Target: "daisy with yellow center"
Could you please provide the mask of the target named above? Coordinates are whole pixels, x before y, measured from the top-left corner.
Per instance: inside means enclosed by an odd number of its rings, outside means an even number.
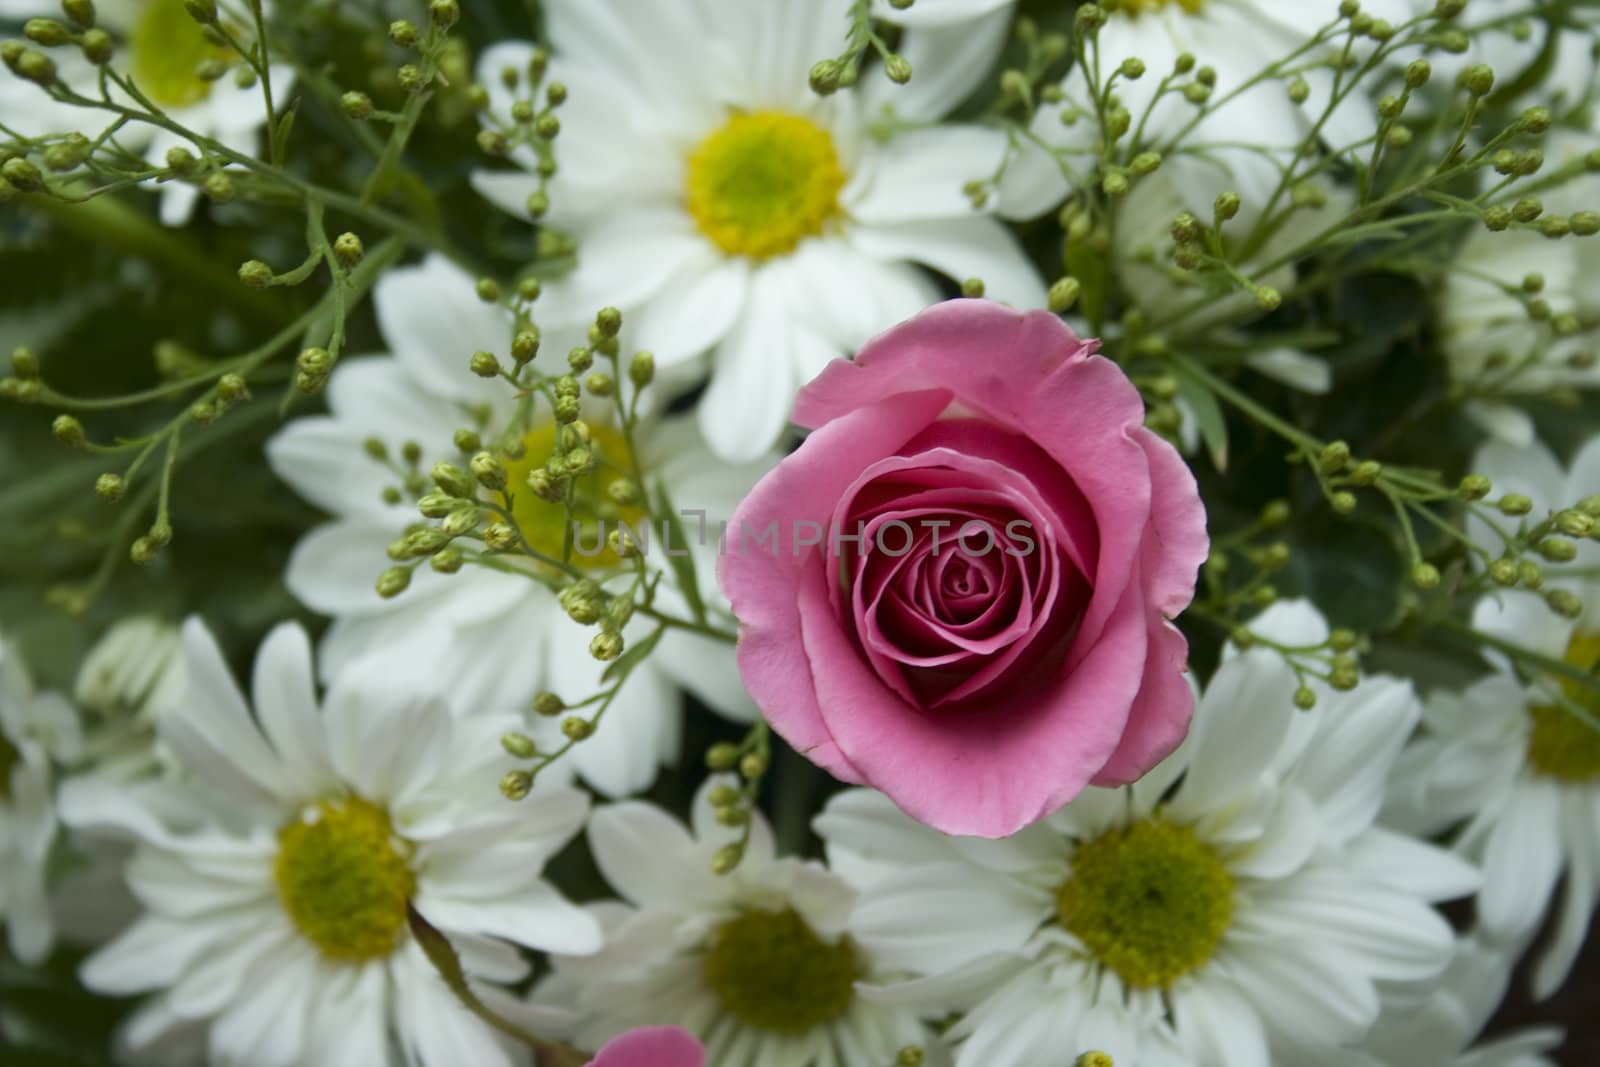
[[[878,794],[852,790],[831,801],[817,825],[836,868],[880,872],[868,885],[849,930],[863,951],[920,979],[880,991],[885,1000],[965,1013],[952,1029],[957,1067],[1009,1062],[1052,1062],[1062,1047],[1100,1047],[1120,1061],[1160,1067],[1218,1067],[1317,1062],[1362,1039],[1377,1020],[1385,983],[1432,979],[1454,949],[1451,928],[1430,904],[1474,890],[1476,871],[1446,851],[1374,827],[1388,772],[1419,712],[1409,684],[1375,677],[1348,693],[1321,692],[1314,712],[1294,710],[1295,676],[1274,653],[1228,653],[1199,702],[1191,735],[1177,753],[1128,790],[1089,790],[1060,812],[1002,842],[944,838],[900,815]],[[1328,627],[1308,604],[1276,606],[1252,626],[1289,645],[1317,644]]]
[[[539,996],[572,1009],[577,1020],[574,1038],[581,1047],[594,1047],[633,1027],[671,1022],[686,1027],[705,1044],[709,1066],[761,1063],[770,1067],[835,1067],[842,1064],[893,1064],[902,1047],[927,1044],[934,1038],[915,1010],[876,1004],[862,994],[863,986],[897,977],[852,939],[844,926],[857,893],[846,879],[815,864],[777,856],[769,827],[757,812],[742,864],[727,876],[711,874],[711,856],[740,832],[717,824],[707,797],[721,782],[713,781],[697,797],[691,829],[652,804],[627,802],[598,809],[589,825],[589,841],[599,867],[629,907],[609,910],[607,948],[591,959],[557,958],[555,975]],[[662,863],[671,865],[673,878],[661,878]]]
[[[1432,693],[1424,709],[1424,731],[1406,752],[1397,771],[1387,817],[1395,823],[1433,836],[1455,830],[1454,847],[1484,867],[1484,885],[1477,902],[1478,918],[1487,936],[1504,945],[1526,946],[1547,918],[1554,916],[1553,931],[1540,951],[1533,972],[1533,993],[1542,999],[1559,989],[1585,941],[1600,894],[1600,691],[1592,681],[1600,662],[1600,584],[1593,580],[1600,563],[1600,545],[1585,541],[1570,564],[1544,564],[1544,590],[1562,589],[1576,597],[1584,612],[1574,620],[1557,615],[1538,592],[1505,591],[1481,600],[1473,613],[1473,628],[1539,658],[1512,661],[1496,650],[1485,653],[1497,670],[1465,690]],[[1565,465],[1545,446],[1493,442],[1475,455],[1471,469],[1490,477],[1496,492],[1521,494],[1533,501],[1532,521],[1575,503],[1600,511],[1600,438],[1591,438]],[[1496,544],[1493,533],[1475,522],[1478,544]],[[1566,673],[1540,670],[1538,661],[1563,663]]]
[[[326,681],[359,660],[425,688],[436,683],[440,663],[450,664],[453,692],[466,707],[520,711],[543,689],[576,704],[602,689],[603,665],[588,652],[595,631],[573,622],[535,575],[468,565],[450,576],[419,567],[405,596],[384,600],[372,587],[389,543],[417,517],[416,496],[435,462],[469,463],[454,438],[464,428],[501,444],[516,525],[532,548],[560,559],[571,539],[571,564],[601,581],[622,563],[601,538],[625,525],[644,536],[642,508],[611,492],[617,480],[635,481],[636,458],[652,498],[663,485],[679,508],[705,512],[704,537],[697,517],[683,517],[691,553],[696,552],[701,598],[730,628],[735,624],[713,582],[717,529],[773,461],[767,456],[745,465],[719,464],[702,443],[691,419],[642,415],[629,442],[615,424],[609,402],[584,407],[582,429],[556,426],[545,403],[527,416],[501,382],[485,381],[466,370],[475,350],[507,354],[514,330],[511,312],[478,299],[473,279],[440,256],[384,273],[374,292],[378,323],[392,356],[344,358],[327,385],[330,414],[295,420],[268,445],[268,461],[287,484],[330,516],[329,522],[300,540],[285,576],[290,590],[311,608],[335,619],[320,651]],[[631,672],[595,732],[541,778],[578,775],[607,797],[637,793],[651,786],[659,766],[677,759],[684,687],[722,715],[748,722],[756,713],[738,678],[732,647],[685,631],[664,635],[659,650]],[[564,503],[542,499],[527,480],[557,452],[559,446],[587,450],[593,466],[572,479],[573,530]],[[643,562],[661,573],[658,604],[670,610],[680,597],[656,527]],[[582,336],[548,328],[536,366],[569,350]],[[535,739],[561,744],[558,720],[539,719]],[[649,619],[638,618],[624,628],[624,639],[634,643],[649,633]],[[376,441],[388,460],[375,460],[369,449]]]
[[[851,0],[721,0],[691,5],[636,4],[626,0],[555,0],[543,7],[552,54],[549,77],[568,86],[545,220],[577,238],[577,267],[547,288],[549,312],[578,325],[598,307],[613,303],[625,312],[627,345],[654,351],[665,387],[684,390],[710,378],[698,407],[702,433],[716,456],[744,462],[773,446],[784,433],[795,392],[828,360],[849,354],[876,333],[938,299],[939,288],[924,266],[957,282],[980,277],[989,295],[1026,308],[1044,304],[1043,284],[1012,237],[986,209],[975,208],[962,186],[995,170],[1005,146],[1000,130],[938,121],[978,88],[977,81],[1004,45],[1009,16],[1000,10],[975,29],[912,31],[898,46],[917,70],[909,86],[896,87],[875,72],[824,100],[810,90],[806,72],[818,57],[836,53]],[[484,52],[479,79],[491,92],[491,113],[508,121],[516,101],[532,92],[525,83],[507,89],[501,71],[526,71],[532,45],[507,42]],[[522,216],[538,181],[531,159],[513,159],[528,169],[479,172],[473,184],[496,205]],[[875,130],[871,126],[887,109],[906,122]]]
[[[449,1067],[463,1062],[514,1067],[521,1053],[459,1005],[410,936],[407,909],[414,909],[453,940],[479,983],[516,982],[527,969],[515,946],[580,954],[600,947],[599,926],[541,879],[542,863],[580,829],[588,809],[581,793],[549,790],[512,809],[493,789],[495,737],[516,723],[491,714],[457,721],[442,701],[375,673],[344,677],[318,701],[306,635],[293,624],[273,630],[255,658],[253,716],[206,628],[192,620],[184,629],[184,657],[192,685],[183,705],[161,718],[160,731],[190,774],[186,809],[228,816],[180,830],[162,821],[174,806],[145,807],[146,793],[130,793],[105,778],[83,779],[63,796],[64,817],[76,827],[120,829],[140,841],[125,877],[146,910],[134,925],[83,964],[83,981],[102,994],[153,993],[131,1020],[124,1039],[138,1048],[183,1025],[203,1025],[217,1060],[298,1067],[304,1064]],[[509,994],[479,985],[490,1000],[509,1004]]]

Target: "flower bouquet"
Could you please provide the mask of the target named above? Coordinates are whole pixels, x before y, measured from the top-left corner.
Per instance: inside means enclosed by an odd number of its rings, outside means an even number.
[[[12,356],[0,403],[0,1063],[338,1067],[1580,1067],[1600,1058],[1591,1012],[1600,951],[1586,948],[1600,881],[1600,5],[1582,0],[417,0],[0,0],[0,343]]]

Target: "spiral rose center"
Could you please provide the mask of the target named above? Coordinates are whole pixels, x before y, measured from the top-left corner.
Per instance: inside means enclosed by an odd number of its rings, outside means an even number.
[[[725,125],[704,139],[688,160],[687,207],[698,228],[728,255],[764,258],[791,252],[804,238],[820,234],[828,222],[840,213],[838,198],[846,179],[831,135],[809,118],[780,111],[766,110],[733,115]]]
[[[1058,890],[1058,921],[1103,963],[1133,988],[1164,988],[1210,961],[1232,921],[1234,880],[1214,848],[1197,836],[1191,827],[1149,818],[1109,832],[1076,848],[1071,878]]]
[[[1600,780],[1600,696],[1574,679],[1561,679],[1561,693],[1577,710],[1558,704],[1533,705],[1529,709],[1531,724],[1527,754],[1528,765],[1538,773],[1561,781],[1593,783]],[[1563,660],[1569,665],[1592,674],[1600,663],[1600,632],[1576,632],[1570,641]]]
[[[792,907],[779,911],[750,910],[723,924],[713,933],[703,964],[705,978],[726,1012],[750,1027],[778,1034],[799,1035],[840,1018],[849,1008],[860,972],[856,951],[847,938],[831,944],[821,938]]]
[[[389,955],[396,947],[407,923],[407,903],[416,889],[405,843],[396,837],[387,810],[354,796],[322,800],[285,825],[280,832],[275,877],[282,905],[299,932],[332,961],[361,962]]]

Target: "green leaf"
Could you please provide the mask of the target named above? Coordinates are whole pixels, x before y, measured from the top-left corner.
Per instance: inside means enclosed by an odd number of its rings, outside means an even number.
[[[601,677],[602,683],[610,683],[625,676],[641,661],[650,654],[659,642],[667,627],[663,623],[641,641],[626,648],[621,655],[606,668]]]
[[[1285,575],[1326,614],[1332,624],[1364,632],[1381,633],[1393,628],[1402,612],[1401,596],[1410,568],[1393,527],[1377,520],[1345,519],[1324,523],[1315,529],[1298,528],[1293,539],[1294,550]]]
[[[1203,441],[1218,472],[1226,473],[1229,456],[1229,440],[1226,420],[1220,405],[1213,392],[1198,380],[1180,371],[1177,374],[1178,394],[1191,408]]]
[[[272,158],[281,163],[287,156],[287,147],[297,116],[301,98],[297,96],[287,110],[278,115],[276,128],[273,134],[272,153]]]

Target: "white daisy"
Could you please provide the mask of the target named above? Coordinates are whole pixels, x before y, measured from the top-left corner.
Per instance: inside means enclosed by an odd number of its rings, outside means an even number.
[[[201,79],[195,72],[205,60],[238,61],[238,57],[208,42],[181,0],[101,0],[96,5],[96,25],[111,33],[119,45],[112,64],[173,121],[240,153],[255,154],[266,115],[261,87],[252,81],[240,84],[231,73],[212,82]],[[110,113],[60,104],[5,70],[0,70],[0,103],[5,103],[6,122],[29,136],[80,131],[92,137],[114,120]],[[130,123],[116,135],[122,144],[143,154],[153,166],[164,167],[169,149],[194,146],[177,134],[148,124]],[[98,70],[73,46],[48,49],[62,83],[90,99],[99,99]],[[160,219],[169,226],[186,222],[200,193],[197,185],[175,180],[162,186]],[[0,13],[17,18],[62,16],[59,5],[30,0],[7,0]],[[270,63],[268,68],[279,107],[286,105],[295,74],[291,66]],[[236,36],[247,41],[254,37],[254,25],[229,23]]]
[[[1380,1015],[1379,983],[1437,977],[1449,959],[1454,935],[1428,902],[1466,894],[1477,886],[1476,872],[1444,850],[1374,827],[1389,769],[1418,715],[1409,683],[1372,677],[1350,693],[1321,692],[1314,712],[1294,710],[1295,676],[1274,652],[1255,650],[1226,658],[1199,703],[1192,733],[1177,753],[1128,790],[1090,790],[1056,815],[1001,842],[944,837],[906,819],[875,793],[855,789],[834,799],[817,822],[836,868],[872,879],[850,923],[865,950],[924,978],[877,993],[892,1002],[929,1003],[966,1012],[953,1029],[959,1067],[1055,1061],[1061,1049],[1097,1048],[1138,1067],[1262,1067],[1294,1062],[1362,1039]],[[1315,644],[1327,627],[1308,605],[1286,603],[1265,616],[1258,628],[1291,645]]]
[[[471,279],[438,256],[417,266],[389,271],[375,288],[376,311],[393,358],[346,358],[327,386],[331,415],[297,420],[268,444],[268,458],[279,476],[334,518],[301,540],[290,561],[286,583],[303,602],[335,619],[321,649],[323,675],[329,678],[357,659],[374,659],[393,672],[427,680],[446,668],[452,693],[465,708],[520,709],[542,688],[574,703],[598,691],[603,667],[587,651],[593,632],[568,619],[556,598],[526,575],[470,566],[451,576],[419,568],[408,591],[393,600],[377,595],[373,579],[387,564],[385,548],[417,516],[414,499],[434,461],[467,462],[452,440],[457,429],[473,426],[472,410],[481,406],[485,439],[511,423],[515,402],[504,382],[486,382],[466,370],[474,350],[506,351],[511,339],[511,313],[479,301]],[[681,717],[681,683],[722,713],[748,721],[756,714],[738,679],[731,646],[676,629],[634,670],[594,735],[554,767],[572,764],[594,787],[612,796],[641,791],[654,779],[657,766],[677,758]],[[639,459],[651,478],[667,484],[677,509],[707,511],[706,545],[693,518],[685,520],[709,608],[731,632],[733,621],[712,583],[716,528],[765,470],[767,461],[732,467],[712,459],[683,419],[641,426]],[[516,508],[520,526],[531,544],[559,558],[563,547],[563,510],[522,491]],[[611,463],[626,465],[626,442],[601,415],[591,421],[594,448]],[[555,423],[547,418],[526,435],[527,454],[540,462],[552,452]],[[368,438],[384,443],[390,460],[375,460],[364,448]],[[624,635],[635,641],[650,632],[642,616],[631,622]],[[667,563],[658,540],[646,557],[658,567]],[[508,463],[516,486],[530,468]],[[416,448],[416,463],[403,459],[406,448]]]
[[[182,635],[191,684],[186,706],[161,720],[165,739],[209,790],[194,797],[213,817],[199,829],[178,831],[107,782],[87,782],[63,797],[63,816],[73,824],[123,830],[141,841],[125,876],[146,910],[136,924],[85,962],[80,976],[90,989],[109,994],[157,993],[130,1021],[126,1039],[138,1048],[187,1023],[206,1022],[212,1061],[264,1067],[514,1064],[526,1058],[456,1001],[408,932],[408,904],[452,939],[472,975],[487,982],[516,982],[529,968],[513,945],[579,953],[599,948],[599,926],[540,878],[541,866],[582,827],[588,802],[574,790],[542,793],[523,806],[510,805],[496,791],[495,734],[507,724],[493,716],[453,718],[441,700],[376,675],[340,678],[318,705],[308,640],[296,624],[277,627],[258,650],[253,678],[254,718],[205,626],[192,620]]]
[[[1276,168],[1247,165],[1242,157],[1296,146],[1322,117],[1333,94],[1332,69],[1302,63],[1308,94],[1302,104],[1290,99],[1283,79],[1266,79],[1246,90],[1241,87],[1312,39],[1321,28],[1338,19],[1339,0],[1299,0],[1291,5],[1271,0],[1127,0],[1096,34],[1099,74],[1103,82],[1128,59],[1142,60],[1146,71],[1140,79],[1117,79],[1114,92],[1143,132],[1146,146],[1161,150],[1180,184],[1203,196],[1205,204],[1225,187],[1263,205],[1279,183]],[[1009,216],[1032,217],[1058,204],[1070,189],[1061,162],[1032,142],[1008,162],[999,190],[1002,211]],[[1089,77],[1076,65],[1061,83],[1065,102],[1041,106],[1029,128],[1038,143],[1068,152],[1092,149],[1100,137]],[[1185,52],[1215,72],[1213,112],[1189,130],[1198,110],[1177,91],[1156,99],[1159,86]],[[1319,131],[1322,141],[1337,149],[1370,137],[1376,128],[1376,115],[1364,89],[1346,96]],[[1411,16],[1416,0],[1367,0],[1361,10],[1397,25]],[[1214,166],[1206,160],[1219,156],[1241,160],[1227,183],[1219,186]],[[1248,131],[1249,151],[1216,147],[1238,143],[1241,131]],[[1085,116],[1068,125],[1061,120],[1065,111]],[[1193,151],[1174,151],[1173,140],[1180,143]]]
[[[1556,387],[1600,388],[1600,331],[1591,326],[1600,315],[1600,297],[1591,281],[1600,271],[1600,247],[1588,238],[1550,239],[1535,230],[1517,229],[1493,233],[1479,226],[1462,246],[1447,278],[1439,313],[1442,346],[1451,377],[1469,395],[1468,413],[1492,434],[1514,444],[1529,445],[1535,436],[1532,420],[1515,402],[1519,397],[1546,392]],[[1566,214],[1600,208],[1600,175],[1588,173],[1539,193],[1548,214]],[[1547,171],[1574,162],[1600,147],[1600,136],[1563,129],[1550,134],[1543,145]],[[1575,316],[1581,330],[1561,336],[1552,326],[1563,315]],[[1540,299],[1550,312],[1538,318],[1530,314],[1529,301]],[[1542,281],[1537,293],[1524,290],[1524,281],[1533,275]]]
[[[1384,1013],[1361,1050],[1344,1050],[1304,1067],[1417,1067],[1422,1064],[1444,1067],[1556,1067],[1544,1054],[1560,1044],[1563,1032],[1553,1027],[1527,1028],[1500,1035],[1480,1044],[1472,1043],[1500,1005],[1509,984],[1513,960],[1507,953],[1472,935],[1458,941],[1454,955],[1439,984],[1429,983],[1411,997],[1397,996],[1386,1002]]]
[[[697,374],[695,358],[711,350],[711,385],[700,403],[701,427],[715,453],[747,461],[775,443],[786,424],[795,391],[830,361],[935,300],[940,290],[912,264],[922,263],[953,279],[982,278],[990,296],[1025,307],[1044,303],[1043,285],[1015,240],[997,220],[974,208],[961,187],[994,171],[1005,143],[999,130],[937,123],[985,77],[1005,37],[1004,16],[970,30],[910,34],[901,49],[917,72],[903,89],[868,71],[858,86],[821,99],[808,88],[808,68],[842,49],[849,0],[707,0],[699,4],[655,5],[613,0],[558,0],[543,7],[555,57],[550,77],[568,85],[547,221],[578,238],[578,264],[571,274],[549,288],[553,304],[579,319],[607,303],[630,314],[630,342],[655,352],[662,368],[684,382]],[[531,45],[501,43],[485,53],[479,69],[502,119],[510,113],[513,94],[499,81],[502,69],[526,71]],[[527,172],[503,171],[476,174],[475,186],[493,202],[522,216],[539,180]],[[871,125],[887,105],[903,124],[880,130]],[[532,170],[531,151],[516,161]]]
[[[889,1067],[904,1046],[929,1046],[933,1035],[912,1010],[878,1005],[857,995],[855,985],[898,978],[846,934],[846,921],[857,893],[847,881],[814,862],[777,856],[771,832],[759,812],[754,813],[743,861],[730,875],[712,874],[712,857],[740,832],[718,825],[707,795],[721,783],[713,779],[695,800],[692,833],[668,813],[645,802],[630,801],[598,808],[589,823],[588,839],[602,874],[626,902],[595,907],[607,928],[607,947],[589,958],[554,957],[555,975],[540,991],[540,1000],[572,1009],[577,1044],[594,1048],[631,1027],[670,1022],[688,1029],[706,1044],[708,1067]]]
[[[1534,973],[1534,994],[1544,998],[1560,987],[1583,944],[1600,887],[1600,733],[1560,703],[1564,698],[1592,715],[1600,715],[1600,703],[1593,690],[1553,676],[1522,678],[1496,653],[1497,672],[1458,692],[1433,693],[1424,708],[1424,733],[1401,758],[1387,816],[1395,824],[1432,834],[1460,825],[1454,847],[1483,862],[1484,886],[1478,898],[1478,918],[1486,934],[1503,942],[1523,945],[1545,919],[1564,871],[1567,883],[1551,940]],[[1546,583],[1578,593],[1587,610],[1578,621],[1562,619],[1532,592],[1506,591],[1481,601],[1474,614],[1474,628],[1585,672],[1600,662],[1600,597],[1593,581],[1566,579],[1552,566]],[[1480,452],[1473,466],[1492,478],[1498,491],[1522,493],[1534,499],[1538,514],[1600,491],[1600,438],[1581,450],[1568,472],[1541,445],[1522,450],[1496,442]],[[1591,571],[1600,560],[1600,546],[1585,543],[1574,566]]]
[[[49,954],[55,940],[47,882],[47,864],[57,836],[58,818],[53,790],[52,764],[76,759],[80,741],[77,713],[59,694],[37,691],[15,645],[0,637],[0,924],[4,924],[11,952],[25,963],[37,963]]]

